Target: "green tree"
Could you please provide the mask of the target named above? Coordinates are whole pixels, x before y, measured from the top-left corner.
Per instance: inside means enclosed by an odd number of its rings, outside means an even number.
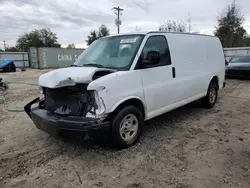
[[[76,44],[71,43],[73,44],[69,44],[67,47],[67,48],[72,49],[76,48],[75,45]]]
[[[243,27],[244,17],[241,13],[240,8],[234,3],[232,4],[227,6],[227,8],[222,12],[217,21],[218,21],[218,26],[216,27],[215,34],[221,41],[223,47],[235,47],[244,46],[244,39],[246,36],[246,31]]]
[[[103,24],[99,27],[98,34],[98,38],[99,38],[110,35],[109,29]]]
[[[15,47],[8,47],[8,49],[7,47],[5,51],[12,52],[19,52],[20,50]]]
[[[58,39],[55,33],[54,33],[49,29],[47,29],[43,28],[45,29],[35,30],[31,31],[30,33],[26,33],[20,36],[17,41],[17,45],[16,46],[18,50],[23,51],[28,51],[28,48],[31,47],[60,47],[61,45],[57,42]]]
[[[187,31],[187,27],[186,23],[185,23],[182,21],[172,21],[170,20],[166,22],[161,25],[160,24],[159,31],[174,32],[185,32]]]
[[[96,40],[102,37],[110,35],[109,29],[104,25],[101,25],[98,30],[99,31],[94,30],[90,31],[90,35],[87,36],[87,40],[86,41],[88,45],[89,45],[95,41]]]
[[[89,33],[91,34],[87,36],[88,39],[86,41],[88,45],[89,45],[94,42],[94,41],[98,39],[98,36],[96,35],[98,35],[96,31],[94,30]]]

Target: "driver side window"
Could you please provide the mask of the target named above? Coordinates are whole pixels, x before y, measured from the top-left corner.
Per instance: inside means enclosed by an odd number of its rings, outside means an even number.
[[[141,57],[139,61],[146,59],[148,51],[158,51],[160,55],[160,60],[158,64],[152,67],[164,66],[169,65],[171,65],[171,59],[169,49],[167,42],[166,37],[162,35],[156,35],[158,36],[153,36],[149,37],[146,43],[142,52]],[[141,63],[140,61],[139,63]]]

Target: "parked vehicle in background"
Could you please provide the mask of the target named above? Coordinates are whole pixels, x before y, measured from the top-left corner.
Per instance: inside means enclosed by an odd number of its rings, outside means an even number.
[[[16,72],[16,67],[13,60],[0,60],[0,72]]]
[[[218,91],[225,86],[225,62],[222,45],[217,37],[193,34],[172,33],[160,32],[150,32],[145,33],[125,34],[105,37],[97,40],[88,47],[76,61],[74,65],[68,68],[58,69],[42,75],[39,79],[39,84],[44,95],[43,99],[36,99],[25,106],[25,110],[39,129],[52,134],[57,134],[64,130],[91,132],[107,130],[115,144],[122,149],[131,146],[137,142],[142,132],[145,121],[182,106],[201,98],[205,107],[213,108],[217,100]]]
[[[226,76],[229,77],[250,77],[250,55],[246,56],[242,56],[234,57],[231,59],[226,67]]]

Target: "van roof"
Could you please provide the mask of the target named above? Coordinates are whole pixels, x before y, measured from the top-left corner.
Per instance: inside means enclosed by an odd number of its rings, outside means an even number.
[[[174,32],[157,31],[156,31],[150,31],[146,32],[136,32],[124,33],[120,34],[108,35],[111,36],[116,36],[131,35],[143,35],[152,34],[150,33],[154,34],[155,32],[155,34],[160,33],[167,33],[176,34],[191,35],[206,36],[211,37],[215,37],[217,36],[202,34],[190,33]]]

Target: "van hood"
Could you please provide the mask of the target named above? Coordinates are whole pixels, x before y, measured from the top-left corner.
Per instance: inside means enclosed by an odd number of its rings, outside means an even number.
[[[226,70],[250,70],[250,63],[241,62],[243,63],[239,62],[236,62],[238,63],[229,63],[227,67],[226,65]]]
[[[79,83],[83,84],[87,84],[96,79],[102,76],[104,76],[113,72],[116,70],[103,68],[89,67],[69,67],[67,68],[63,68],[51,71],[40,76],[39,81],[39,85],[43,87],[52,88],[58,88],[68,86],[73,86]],[[94,76],[98,73],[99,77],[94,78],[96,77]]]

